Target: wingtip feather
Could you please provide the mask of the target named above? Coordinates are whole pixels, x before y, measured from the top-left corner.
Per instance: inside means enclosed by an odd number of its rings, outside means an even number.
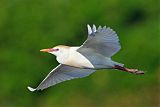
[[[28,87],[27,86],[28,90],[32,92],[36,90],[36,89],[33,88],[29,86]]]
[[[92,30],[89,24],[87,24],[88,32],[89,36],[92,32]]]
[[[96,32],[96,27],[94,23],[92,28],[93,32]]]

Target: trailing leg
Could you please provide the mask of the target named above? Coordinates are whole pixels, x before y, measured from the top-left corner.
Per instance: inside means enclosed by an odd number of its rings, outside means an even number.
[[[136,75],[140,74],[144,74],[144,72],[137,69],[130,69],[122,66],[116,65],[112,68],[117,69],[123,71],[130,72],[128,73],[138,74]]]

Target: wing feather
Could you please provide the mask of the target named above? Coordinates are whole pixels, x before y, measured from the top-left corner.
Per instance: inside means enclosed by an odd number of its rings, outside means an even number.
[[[34,89],[34,88],[29,87],[27,88],[31,91],[40,90],[42,90],[49,87],[62,82],[65,81],[77,78],[80,78],[85,77],[89,75],[95,71],[96,70],[88,69],[82,69],[73,67],[60,64],[59,66],[58,66],[49,73],[44,80],[40,83],[38,87]]]
[[[110,57],[117,53],[120,49],[121,47],[119,41],[119,39],[115,31],[114,31],[110,28],[105,26],[103,27],[99,26],[97,30],[96,31],[96,27],[97,26],[93,25],[93,28],[91,28],[88,24],[88,28],[92,29],[92,30],[91,29],[89,34],[88,32],[88,37],[87,39],[79,49],[79,51],[83,50],[83,48],[90,48],[94,50],[94,51],[103,55],[107,57]],[[91,30],[92,32],[91,34]]]

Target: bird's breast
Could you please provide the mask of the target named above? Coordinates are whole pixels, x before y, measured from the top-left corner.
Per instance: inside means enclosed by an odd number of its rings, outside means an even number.
[[[83,55],[76,51],[79,47],[71,47],[69,53],[69,55],[66,61],[65,62],[66,65],[75,66],[73,67],[85,68],[83,67],[90,68],[94,68],[94,67],[90,61],[85,57]]]

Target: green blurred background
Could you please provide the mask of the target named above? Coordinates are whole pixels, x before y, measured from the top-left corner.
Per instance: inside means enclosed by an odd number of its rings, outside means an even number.
[[[160,94],[160,78],[158,82],[160,67],[159,61],[160,59],[160,21],[158,16],[160,9],[158,0],[89,0],[83,0],[79,1],[71,0],[0,0],[0,69],[1,67],[0,76],[0,107],[158,107],[160,102],[159,98]],[[123,63],[128,67],[133,68],[138,68],[146,72],[144,76],[135,75],[115,70],[105,70],[97,72],[88,77],[65,82],[45,90],[32,93],[27,90],[28,85],[36,87],[52,69],[58,65],[55,59],[55,57],[50,54],[43,53],[39,53],[39,49],[51,47],[61,44],[78,46],[82,44],[87,37],[87,31],[86,24],[93,24],[97,25],[108,26],[115,30],[118,33],[122,47],[119,53],[114,56],[113,60]]]

